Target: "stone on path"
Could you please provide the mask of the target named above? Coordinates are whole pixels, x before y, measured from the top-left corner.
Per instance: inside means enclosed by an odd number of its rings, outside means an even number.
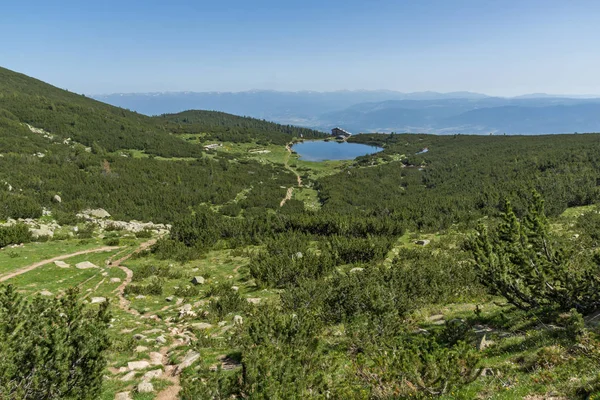
[[[143,382],[138,385],[137,390],[138,393],[150,393],[154,392],[154,389],[152,383],[148,382]]]
[[[150,363],[147,361],[134,361],[132,362],[128,362],[128,369],[132,371],[135,370],[144,369],[150,367]]]
[[[80,269],[84,269],[99,268],[98,266],[88,261],[84,261],[86,262],[83,262],[76,264],[76,268]]]
[[[131,400],[130,393],[131,392],[127,391],[125,392],[121,392],[116,394],[114,400]]]
[[[93,297],[91,300],[91,304],[102,303],[106,302],[107,301],[105,297]]]
[[[163,356],[161,353],[157,352],[152,352],[149,354],[151,361],[149,362],[153,365],[161,365],[162,363]]]
[[[153,379],[158,378],[162,376],[163,372],[161,369],[157,369],[155,370],[149,371],[144,374],[142,378],[142,381],[149,381]]]
[[[57,267],[64,268],[68,268],[71,266],[67,263],[59,260],[60,261],[54,261],[54,263]]]

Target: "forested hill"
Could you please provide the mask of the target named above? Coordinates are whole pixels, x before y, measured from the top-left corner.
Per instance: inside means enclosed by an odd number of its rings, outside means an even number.
[[[287,144],[290,140],[290,136],[294,137],[315,138],[327,136],[322,132],[307,128],[279,124],[259,119],[247,117],[242,117],[222,112],[214,111],[190,110],[175,114],[164,114],[153,118],[166,127],[172,133],[210,133],[212,139],[235,142],[249,142],[253,140],[278,144]]]
[[[13,71],[0,67],[0,127],[3,137],[10,138],[11,148],[0,149],[4,152],[17,150],[22,146],[28,147],[28,142],[22,133],[18,135],[14,132],[24,129],[18,123],[25,123],[45,131],[63,140],[69,138],[86,146],[93,147],[100,152],[105,151],[112,152],[124,149],[142,150],[147,153],[167,157],[197,157],[202,155],[201,146],[184,141],[170,134],[172,128],[183,134],[184,130],[178,126],[186,121],[177,122],[178,115],[153,118],[100,102],[90,98],[63,90],[41,81]],[[256,138],[269,141],[271,139],[279,143],[284,139],[289,141],[291,135],[316,136],[318,132],[306,129],[280,125],[263,121],[208,111],[192,111],[180,114],[189,121],[186,125],[186,131],[197,129],[207,133],[232,134],[245,141],[252,141]]]

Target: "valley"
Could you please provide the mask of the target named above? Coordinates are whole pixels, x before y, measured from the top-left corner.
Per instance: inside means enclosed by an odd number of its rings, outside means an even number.
[[[127,400],[258,398],[439,399],[592,399],[600,394],[599,321],[600,141],[598,134],[524,136],[492,136],[405,134],[353,135],[346,143],[378,147],[381,151],[346,160],[309,162],[294,151],[296,142],[326,139],[327,133],[217,112],[193,111],[150,117],[95,101],[5,69],[0,69],[0,352],[0,397]]]

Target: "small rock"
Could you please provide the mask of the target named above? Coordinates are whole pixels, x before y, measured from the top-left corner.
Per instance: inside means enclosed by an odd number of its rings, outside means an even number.
[[[127,374],[120,378],[121,381],[130,381],[134,379],[136,374],[136,372],[135,371],[131,371],[127,373]]]
[[[239,289],[240,288],[236,286],[232,286],[231,288],[232,290],[237,292]]]
[[[144,346],[137,346],[135,350],[135,351],[139,353],[140,352],[144,352],[148,350],[148,347]]]
[[[162,376],[163,372],[161,369],[157,369],[155,370],[149,371],[144,374],[142,378],[142,381],[149,381],[153,379],[158,378]]]
[[[104,297],[93,297],[91,300],[91,304],[102,303],[106,302],[106,298]]]
[[[162,336],[160,336],[156,338],[156,342],[162,344],[166,344],[167,342],[167,341],[164,336],[160,335]]]
[[[214,325],[207,323],[206,323],[200,322],[202,323],[195,323],[191,324],[191,327],[195,329],[202,330],[209,329]]]
[[[60,196],[58,195],[54,195],[53,197],[53,201],[57,203],[62,203],[62,200]]]
[[[40,295],[45,296],[53,296],[53,293],[47,290],[42,290],[40,293]]]
[[[204,277],[200,276],[196,276],[192,278],[191,283],[195,285],[204,284],[205,282],[205,281]]]
[[[139,334],[134,334],[133,337],[135,340],[141,340],[145,338],[146,338],[146,336],[142,334],[138,333]]]
[[[130,392],[128,391],[124,392],[121,392],[116,394],[114,400],[132,400],[130,396]]]
[[[260,298],[247,298],[247,300],[249,303],[256,304],[260,303],[262,299]]]
[[[144,295],[139,295],[135,296],[135,299],[144,299],[147,297]]]
[[[117,283],[121,282],[121,279],[116,277],[115,278],[111,278],[110,281],[112,283]]]
[[[491,345],[491,342],[486,340],[486,336],[484,333],[479,339],[477,343],[477,348],[480,352],[481,351],[485,349]]]
[[[422,240],[418,240],[414,243],[421,246],[425,246],[430,244],[430,240],[424,239]]]
[[[154,392],[154,389],[152,383],[148,382],[143,382],[139,384],[137,388],[138,393],[150,393]]]
[[[148,361],[136,361],[132,362],[128,362],[128,369],[132,371],[134,370],[138,370],[143,369],[150,367],[150,365]]]
[[[193,350],[189,350],[184,359],[178,367],[177,370],[180,371],[188,367],[200,357],[199,353]]]
[[[235,315],[234,318],[234,324],[238,325],[242,325],[243,324],[243,320],[242,316],[238,315]]]
[[[54,261],[54,263],[57,267],[64,268],[68,268],[71,266],[63,261]]]
[[[348,272],[353,273],[360,272],[364,271],[364,268],[356,267],[354,268],[353,268]]]
[[[219,327],[225,326],[227,323],[226,321],[220,321],[218,324]]]
[[[152,352],[149,354],[151,361],[149,362],[153,365],[161,365],[163,357],[161,353],[156,352]]]
[[[99,268],[98,266],[88,261],[84,261],[86,262],[83,262],[76,264],[76,268],[79,269],[84,269]]]
[[[168,302],[172,302],[174,300],[174,296],[169,296],[164,299]]]

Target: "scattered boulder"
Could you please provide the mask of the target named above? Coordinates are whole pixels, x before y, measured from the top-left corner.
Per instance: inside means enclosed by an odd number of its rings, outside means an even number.
[[[113,277],[115,278],[111,278],[110,281],[112,283],[117,283],[121,282],[121,279],[117,277]]]
[[[237,292],[239,289],[239,287],[237,286],[232,286],[231,288],[232,290]]]
[[[132,400],[129,390],[125,392],[121,392],[116,394],[114,400]]]
[[[144,381],[145,382],[142,382],[138,385],[137,390],[138,393],[150,393],[154,392],[154,389],[152,383]]]
[[[192,278],[191,283],[195,285],[197,285],[204,284],[205,280],[204,277],[200,276],[196,276]]]
[[[144,352],[148,350],[148,347],[144,346],[137,346],[135,350],[137,352]]]
[[[243,324],[243,320],[242,316],[238,315],[235,315],[234,318],[234,324],[238,325],[242,325]]]
[[[103,303],[107,301],[108,300],[104,297],[93,297],[91,300],[91,304]]]
[[[164,299],[168,302],[172,302],[174,300],[174,296],[169,296]]]
[[[76,268],[79,269],[84,269],[99,268],[98,266],[88,261],[84,261],[86,262],[81,262],[77,264],[76,263]]]
[[[147,361],[135,361],[131,362],[128,362],[128,368],[130,371],[144,369],[150,367],[150,363]]]
[[[353,268],[348,272],[353,273],[360,272],[364,271],[364,268],[356,267],[354,268]]]
[[[135,296],[135,299],[144,299],[147,297],[144,295],[139,295]],[[168,299],[167,301],[169,301]]]
[[[162,344],[166,344],[167,342],[166,338],[165,337],[161,335],[162,336],[160,336],[156,338],[156,342]]]
[[[492,341],[486,340],[486,334],[484,334],[478,339],[477,344],[477,349],[480,351],[482,351],[491,346],[493,343]]]
[[[138,333],[139,334],[134,334],[133,337],[135,340],[141,340],[145,338],[146,336],[142,334]]]
[[[54,261],[54,263],[57,267],[62,268],[69,268],[70,266],[69,264],[59,260],[60,261]]]
[[[37,238],[45,236],[52,237],[53,237],[54,233],[54,232],[51,227],[50,227],[46,225],[40,225],[39,228],[30,229],[33,238]]]
[[[40,295],[45,296],[53,296],[53,293],[47,290],[42,290],[40,293]]]
[[[250,303],[254,304],[258,304],[260,303],[262,299],[260,298],[247,298],[247,301]]]
[[[53,197],[53,201],[57,203],[62,203],[62,200],[60,196],[58,195],[54,195]]]
[[[430,240],[424,239],[420,240],[418,240],[414,243],[421,246],[425,246],[430,244]]]

